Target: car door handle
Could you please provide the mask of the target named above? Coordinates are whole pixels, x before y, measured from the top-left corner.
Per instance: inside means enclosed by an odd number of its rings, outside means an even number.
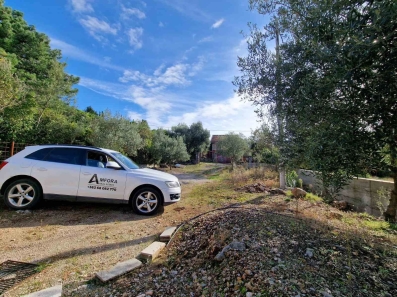
[[[86,175],[91,175],[91,173],[89,172],[84,172],[81,174]]]
[[[47,169],[45,168],[40,167],[42,168],[37,168],[38,171],[47,171]]]

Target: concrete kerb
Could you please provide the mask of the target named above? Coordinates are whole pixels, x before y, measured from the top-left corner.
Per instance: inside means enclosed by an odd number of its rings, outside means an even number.
[[[151,244],[140,253],[138,257],[122,262],[117,263],[116,265],[109,269],[105,270],[95,273],[95,275],[100,281],[105,282],[109,281],[122,275],[132,271],[142,266],[142,262],[139,259],[143,261],[149,262],[157,258],[161,251],[167,245],[163,242],[154,242]],[[168,241],[177,228],[175,227],[167,227],[164,232],[160,236],[160,241]]]
[[[176,231],[177,227],[167,227],[164,232],[160,235],[160,241],[163,242],[168,242],[171,238],[174,232]]]

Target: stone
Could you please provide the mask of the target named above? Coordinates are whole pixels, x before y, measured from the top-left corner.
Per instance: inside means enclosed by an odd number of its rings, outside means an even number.
[[[160,241],[162,242],[166,242],[170,240],[173,233],[176,231],[177,227],[167,227],[164,232],[160,235]]]
[[[333,201],[331,205],[336,208],[340,210],[346,211],[351,210],[352,207],[349,204],[349,203],[343,200],[341,201],[335,201],[337,200]]]
[[[225,257],[225,253],[230,250],[233,250],[244,251],[246,248],[245,244],[242,242],[233,241],[233,242],[223,248],[222,251],[217,254],[214,259],[215,260],[220,262],[221,260],[222,262]]]
[[[314,250],[310,248],[307,248],[306,251],[305,256],[309,257],[310,258],[314,257],[313,256],[313,254]]]
[[[148,291],[144,293],[147,295],[152,296],[153,294],[153,290],[148,290]]]
[[[245,284],[245,286],[248,290],[253,291],[254,291],[254,289],[250,282],[249,282]]]
[[[140,254],[141,257],[146,259],[151,260],[155,259],[160,253],[162,249],[166,246],[165,243],[161,242],[153,242],[153,243],[143,250]]]
[[[302,198],[306,196],[307,194],[307,192],[300,188],[293,188],[291,192],[292,192],[292,195],[296,198]]]
[[[24,297],[61,297],[62,295],[62,285],[59,285],[49,288],[23,296]]]
[[[247,292],[246,295],[246,297],[253,297],[253,293],[251,292]]]
[[[97,278],[99,278],[102,282],[106,282],[121,275],[131,271],[141,266],[142,262],[136,259],[132,259],[127,261],[117,263],[114,267],[108,270],[101,271],[95,274]]]

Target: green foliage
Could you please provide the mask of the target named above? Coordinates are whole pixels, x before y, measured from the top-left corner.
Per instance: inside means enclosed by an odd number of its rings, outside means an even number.
[[[2,58],[0,55],[0,114],[7,108],[12,107],[19,104],[22,99],[25,93],[25,87],[22,81],[19,80],[14,74],[11,63],[8,59]]]
[[[234,166],[235,162],[239,161],[249,150],[248,143],[243,134],[236,134],[232,132],[220,138],[220,140],[217,144],[217,152],[221,155],[230,158],[233,166]]]
[[[305,197],[304,196],[304,200],[315,203],[316,202],[322,202],[323,200],[322,198],[312,193],[307,193]]]
[[[187,151],[190,155],[192,160],[199,162],[199,155],[207,150],[209,145],[210,131],[203,128],[202,122],[198,122],[190,125],[190,127],[185,124],[180,124],[176,126],[172,127],[171,131],[169,131],[170,136],[175,137],[179,136],[182,137],[186,145]]]
[[[297,185],[298,179],[298,175],[296,171],[292,170],[290,171],[288,171],[286,175],[286,183],[288,187],[296,187]]]
[[[378,164],[382,158],[380,151],[387,147],[389,157],[383,159],[383,163],[388,163],[397,181],[397,99],[397,78],[394,65],[397,61],[397,53],[394,49],[397,20],[397,2],[393,0],[360,1],[334,0],[329,1],[297,0],[249,0],[250,8],[267,17],[271,20],[263,29],[250,24],[250,35],[248,39],[248,56],[237,61],[243,74],[234,81],[240,95],[251,101],[260,108],[265,104],[270,104],[270,113],[282,120],[285,133],[283,141],[280,145],[281,154],[292,168],[300,166],[320,172],[328,199],[332,199],[352,177],[367,172],[373,162]],[[386,218],[395,219],[397,207],[397,182],[394,196],[391,194],[391,203],[385,214]],[[266,43],[278,36],[282,36],[283,43],[275,49],[280,51],[278,56],[266,48]]]
[[[189,154],[187,153],[186,146],[183,141],[182,137],[173,138],[168,136],[165,130],[159,129],[154,131],[153,139],[153,143],[150,149],[154,164],[166,163],[170,166],[174,163],[178,161],[185,161],[189,160]]]
[[[278,164],[280,156],[280,151],[276,144],[276,136],[274,132],[270,130],[270,128],[266,124],[262,124],[262,126],[252,132],[250,139],[249,137],[250,145],[253,157],[256,162],[262,162],[268,164]]]
[[[297,185],[299,188],[303,188],[303,180],[302,179],[298,179]]]
[[[125,153],[130,156],[135,156],[137,152],[143,145],[141,138],[138,131],[138,124],[134,122],[131,122],[118,114],[112,116],[111,111],[107,110],[100,115],[94,118],[90,124],[90,130],[91,132],[88,138],[89,142],[96,146],[108,148]]]

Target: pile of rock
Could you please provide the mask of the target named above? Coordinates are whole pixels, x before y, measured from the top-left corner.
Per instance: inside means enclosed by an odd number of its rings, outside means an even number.
[[[352,205],[346,201],[342,200],[343,201],[339,201],[335,200],[336,201],[333,201],[331,205],[336,208],[343,211],[349,211],[353,210],[353,205]]]
[[[257,193],[269,193],[272,189],[269,187],[268,187],[261,183],[256,183],[254,184],[246,185],[242,187],[235,189],[235,190],[240,192]]]

